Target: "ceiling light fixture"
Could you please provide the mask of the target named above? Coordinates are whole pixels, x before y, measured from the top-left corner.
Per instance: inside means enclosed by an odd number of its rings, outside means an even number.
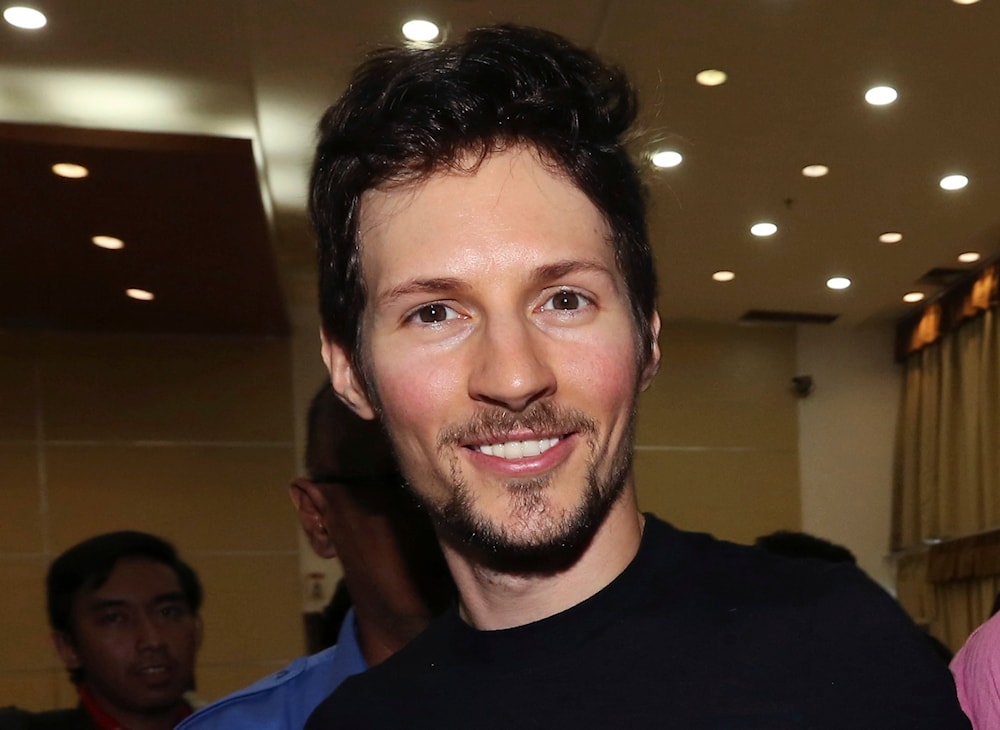
[[[402,32],[405,38],[414,42],[425,43],[434,41],[440,36],[440,28],[434,23],[430,21],[419,19],[415,19],[406,22],[402,26]]]
[[[124,248],[124,242],[120,239],[112,236],[102,235],[94,235],[91,240],[93,244],[101,248],[109,250],[119,250]]]
[[[728,77],[724,71],[717,69],[706,69],[697,73],[695,78],[697,83],[704,86],[711,87],[722,85],[727,81]]]
[[[829,172],[828,166],[821,164],[811,164],[802,168],[801,172],[804,177],[816,178],[826,176]]]
[[[725,270],[720,270],[712,274],[712,279],[718,282],[727,282],[732,281],[735,277],[735,273],[731,271]]]
[[[7,8],[3,12],[3,17],[5,21],[11,25],[22,29],[33,30],[43,28],[47,23],[47,18],[43,13],[33,8],[22,6],[12,6]]]
[[[51,171],[58,176],[71,179],[80,179],[89,176],[89,169],[79,164],[71,163],[57,163],[51,166]]]
[[[662,150],[652,154],[650,160],[655,167],[662,168],[672,168],[680,165],[683,160],[683,156],[678,152],[671,150]]]
[[[151,292],[147,290],[136,288],[130,288],[125,291],[127,296],[133,299],[141,301],[152,301],[156,296]]]
[[[945,190],[958,190],[966,187],[969,181],[966,176],[959,174],[953,174],[942,178],[939,183],[940,187]]]
[[[954,4],[965,5],[970,5],[975,4],[979,2],[979,0],[953,0]]]
[[[978,252],[968,251],[969,252],[964,252],[958,255],[957,260],[962,263],[972,263],[976,262],[980,260],[981,256]]]
[[[887,244],[897,244],[902,240],[903,236],[900,232],[886,232],[879,235],[878,239],[880,243]]]
[[[827,280],[826,285],[829,288],[835,290],[843,290],[848,288],[853,284],[849,278],[841,276],[836,276]]]
[[[924,292],[914,291],[904,294],[902,298],[904,302],[913,303],[921,301],[925,298]]]
[[[751,226],[750,229],[751,234],[758,237],[767,237],[775,234],[778,229],[776,224],[769,222],[758,222]]]
[[[893,103],[898,97],[897,91],[891,87],[887,86],[877,86],[868,89],[865,95],[865,100],[870,104],[876,106],[883,106]]]

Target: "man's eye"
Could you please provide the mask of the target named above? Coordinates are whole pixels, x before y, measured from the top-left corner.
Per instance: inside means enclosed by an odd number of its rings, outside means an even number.
[[[187,607],[181,604],[170,604],[164,606],[160,609],[163,616],[170,618],[177,618],[184,617],[187,613]]]
[[[555,310],[568,311],[577,310],[588,305],[589,301],[582,295],[576,292],[569,290],[560,290],[546,301],[542,306],[542,310]]]
[[[433,303],[421,307],[415,312],[413,316],[423,323],[437,323],[456,318],[458,315],[455,310],[441,303]]]
[[[125,614],[121,612],[110,612],[99,615],[99,623],[102,625],[109,625],[120,624],[125,621]]]

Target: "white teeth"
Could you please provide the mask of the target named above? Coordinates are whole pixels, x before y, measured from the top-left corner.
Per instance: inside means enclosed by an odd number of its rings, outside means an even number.
[[[494,444],[479,445],[478,450],[485,455],[512,460],[540,455],[559,442],[559,438],[547,438],[545,439],[535,439],[523,441],[513,441]]]

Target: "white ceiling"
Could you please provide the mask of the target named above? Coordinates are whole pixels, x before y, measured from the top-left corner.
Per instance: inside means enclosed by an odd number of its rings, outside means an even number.
[[[661,274],[661,308],[664,318],[735,322],[749,309],[837,314],[837,327],[892,320],[909,311],[900,296],[914,289],[933,295],[939,289],[917,282],[932,267],[966,268],[955,256],[969,249],[990,257],[1000,251],[1000,105],[1000,1],[986,0],[965,7],[948,0],[507,0],[502,3],[477,0],[368,0],[31,0],[50,20],[42,31],[21,31],[0,22],[0,121],[247,137],[255,144],[279,273],[292,302],[308,301],[313,296],[312,241],[303,213],[314,125],[366,48],[398,41],[401,22],[417,14],[446,25],[451,36],[485,22],[512,21],[552,28],[624,65],[640,88],[645,140],[666,143],[686,155],[680,168],[650,172],[653,238]],[[867,87],[885,82],[899,89],[899,100],[887,108],[870,107],[862,98]],[[713,89],[695,85],[694,73],[713,66],[729,73],[729,83]],[[940,176],[959,171],[971,178],[968,188],[947,194],[937,186]],[[760,218],[777,222],[780,231],[770,239],[754,239],[747,227]],[[811,181],[799,173],[811,162],[829,165],[829,176]],[[847,291],[826,290],[825,279],[839,273],[855,281]],[[896,246],[879,245],[878,234],[897,229],[905,238]],[[736,280],[723,285],[710,280],[716,269],[732,269]]]

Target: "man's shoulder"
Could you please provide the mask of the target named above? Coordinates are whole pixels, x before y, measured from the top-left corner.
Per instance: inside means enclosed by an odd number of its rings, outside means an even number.
[[[39,712],[30,712],[14,707],[0,708],[0,730],[92,730],[93,724],[86,712],[80,708],[73,708]]]
[[[344,660],[344,653],[334,646],[316,654],[298,658],[286,667],[202,708],[178,725],[177,730],[211,730],[215,728],[285,728],[299,730],[313,708],[346,678],[364,669]]]

